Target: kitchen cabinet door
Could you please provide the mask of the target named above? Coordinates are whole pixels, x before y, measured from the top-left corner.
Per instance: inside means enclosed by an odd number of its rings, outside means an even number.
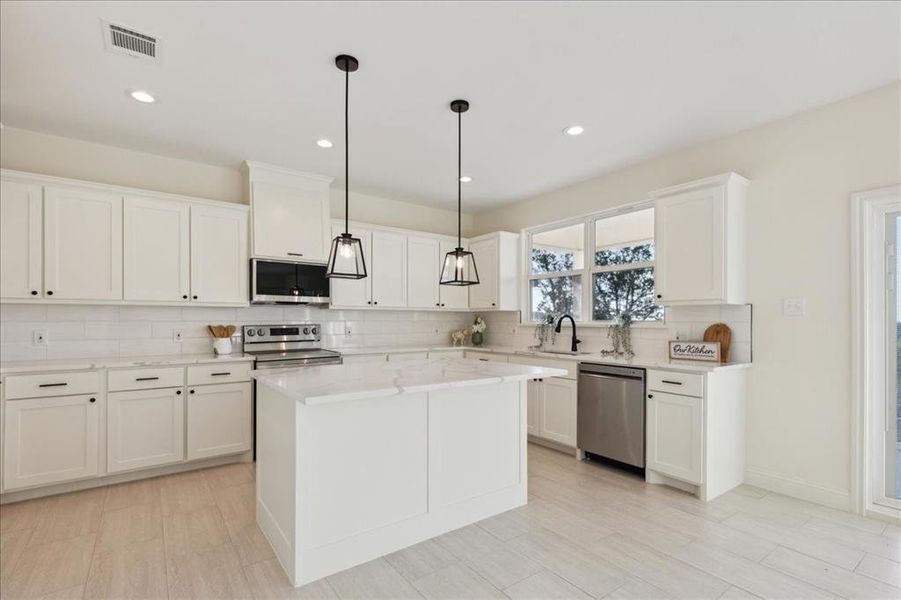
[[[0,298],[9,299],[41,298],[43,294],[42,279],[42,186],[9,181],[1,181],[0,186]]]
[[[646,468],[691,483],[698,484],[703,483],[702,470],[703,442],[703,425],[702,398],[652,391],[647,394],[646,430],[647,458]]]
[[[362,279],[345,279],[333,278],[329,279],[330,289],[330,305],[334,307],[351,308],[371,306],[372,263],[371,234],[368,230],[360,230],[352,227],[350,233],[360,239],[367,271],[367,277]],[[344,231],[343,226],[334,225],[332,229],[332,238],[336,237]]]
[[[465,286],[455,286],[441,285],[439,291],[439,301],[443,309],[464,310],[469,307],[469,287]],[[456,242],[442,241],[440,244],[440,248],[437,277],[440,277],[441,271],[447,253],[455,250],[456,246]],[[464,249],[467,241],[463,240]],[[479,264],[476,268],[480,268]]]
[[[543,384],[537,379],[527,381],[527,429],[529,435],[540,436],[540,416],[542,400],[544,389]]]
[[[491,238],[472,242],[470,249],[473,254],[480,281],[478,285],[469,286],[469,307],[473,309],[489,309],[497,307],[498,297],[498,275],[499,243],[497,238]]]
[[[44,207],[44,256],[45,296],[55,299],[84,300],[122,300],[122,195],[89,189],[54,187],[46,187]]]
[[[539,384],[542,388],[539,419],[539,436],[572,447],[576,447],[576,423],[577,401],[576,382],[568,379],[554,378],[541,379]]]
[[[436,308],[440,307],[438,282],[440,274],[439,268],[441,259],[439,255],[440,245],[437,239],[414,237],[407,237],[407,307],[412,308]]]
[[[98,395],[74,395],[70,396],[24,399],[5,402],[4,447],[4,487],[6,491],[33,486],[56,483],[95,476],[100,472],[98,463],[100,403]]]
[[[253,242],[253,253],[254,257],[288,260],[301,260],[307,262],[325,262],[328,257],[330,241],[329,234],[330,211],[328,183],[313,182],[308,186],[291,186],[257,181],[252,184]]]
[[[107,438],[108,472],[116,472],[167,464],[184,460],[184,391],[180,388],[126,391],[109,393],[107,397]]]
[[[247,210],[203,205],[191,206],[190,244],[191,248],[191,301],[206,304],[247,304],[249,295],[247,276],[249,268],[247,233]]]
[[[406,236],[399,234],[373,230],[371,239],[372,255],[372,280],[371,284],[372,306],[382,308],[402,308],[406,306],[407,297],[406,293],[407,255]]]
[[[190,285],[190,205],[181,201],[147,197],[126,197],[124,201],[124,300],[183,302],[189,301]]]
[[[722,301],[724,297],[724,188],[718,186],[698,189],[658,199],[655,208],[655,229],[656,261],[655,278],[656,292],[661,302]]]
[[[187,399],[187,459],[191,460],[243,452],[251,450],[251,382],[197,386],[189,387]]]

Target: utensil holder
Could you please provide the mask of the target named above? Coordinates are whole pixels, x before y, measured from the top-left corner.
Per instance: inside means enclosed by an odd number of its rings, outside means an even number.
[[[233,348],[231,338],[215,338],[213,344],[213,349],[216,355],[226,355],[231,353]]]

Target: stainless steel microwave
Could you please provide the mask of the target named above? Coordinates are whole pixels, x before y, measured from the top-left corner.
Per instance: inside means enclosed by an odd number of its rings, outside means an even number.
[[[329,304],[329,280],[326,276],[326,265],[319,265],[259,259],[251,259],[251,304]]]

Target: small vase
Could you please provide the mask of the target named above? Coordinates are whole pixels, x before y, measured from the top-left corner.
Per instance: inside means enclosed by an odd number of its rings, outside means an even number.
[[[474,332],[471,336],[471,341],[474,346],[480,346],[483,342],[483,334],[480,332]]]

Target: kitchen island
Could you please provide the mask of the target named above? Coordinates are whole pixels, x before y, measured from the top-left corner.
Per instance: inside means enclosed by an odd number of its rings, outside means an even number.
[[[257,521],[295,587],[527,503],[527,381],[566,374],[566,370],[463,359],[441,359],[389,364],[336,365],[253,373],[257,381],[257,445],[256,488]]]

